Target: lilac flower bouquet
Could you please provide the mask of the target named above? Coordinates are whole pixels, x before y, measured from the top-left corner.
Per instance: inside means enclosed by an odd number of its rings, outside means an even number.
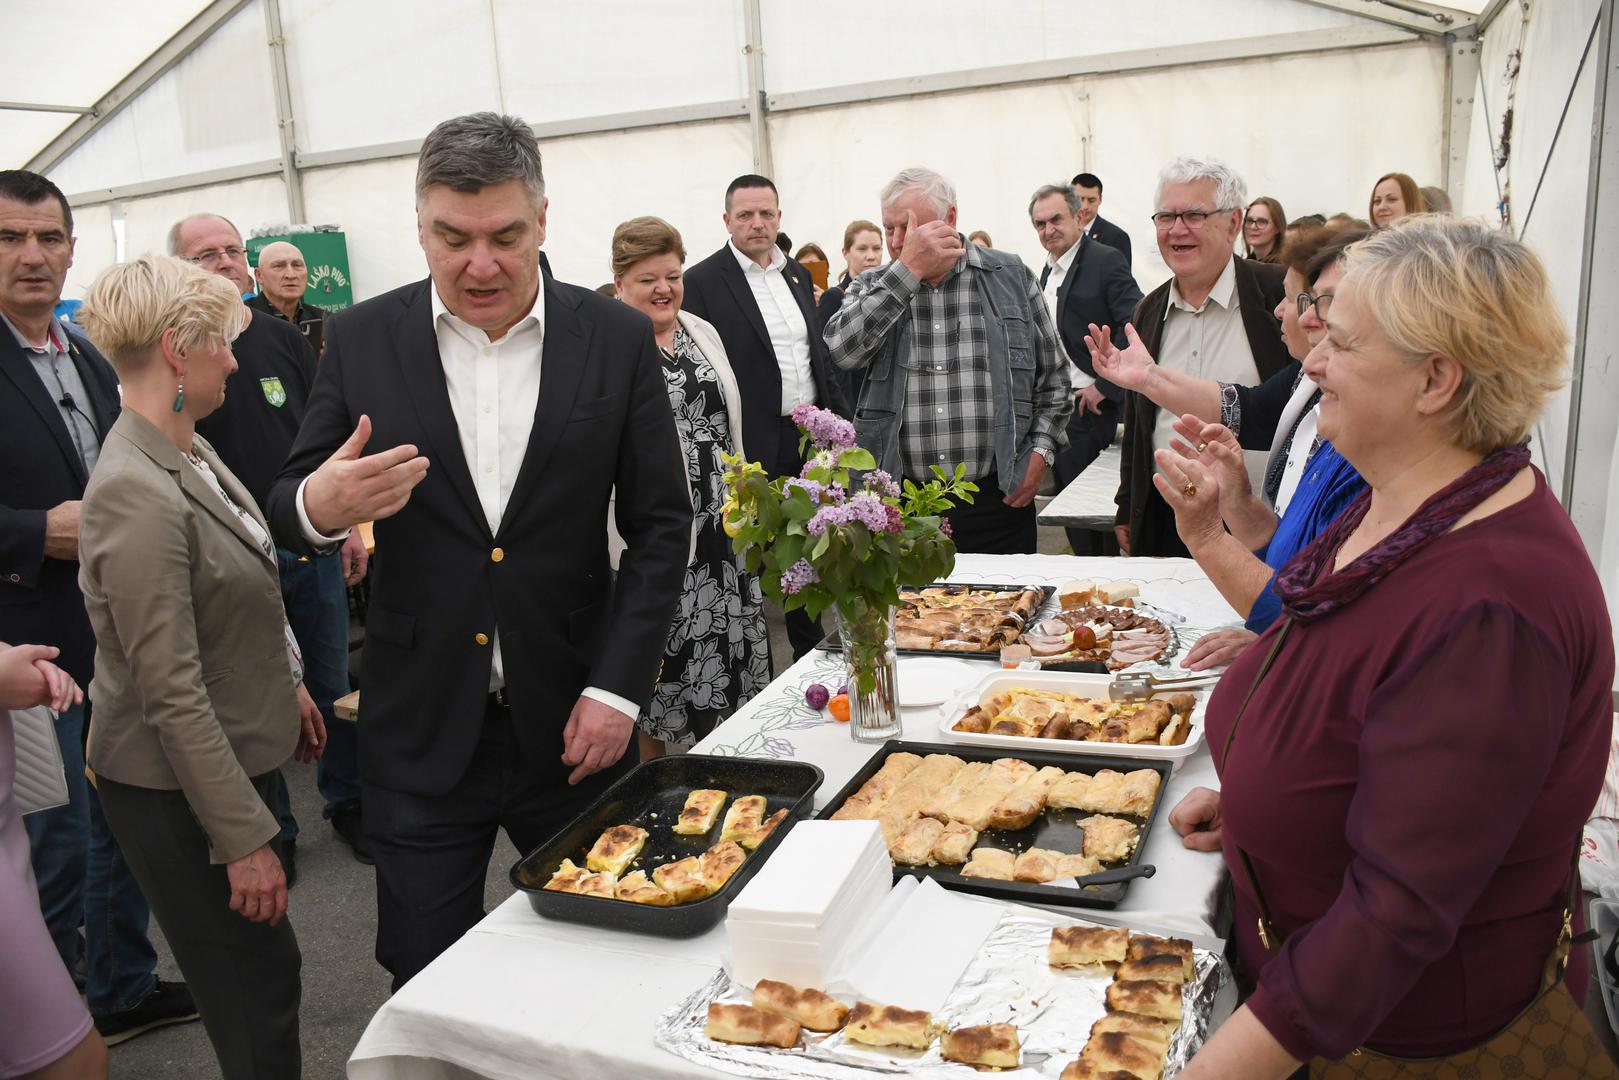
[[[856,445],[854,425],[833,413],[807,405],[795,409],[791,417],[803,433],[799,449],[809,454],[801,476],[770,480],[760,465],[727,455],[725,481],[730,497],[724,508],[724,525],[749,571],[759,576],[765,593],[789,610],[803,608],[816,618],[829,608],[835,609],[850,657],[852,706],[858,713],[861,698],[873,692],[886,648],[892,668],[891,618],[900,587],[926,585],[950,574],[957,554],[942,513],[959,501],[971,502],[977,486],[965,480],[964,466],[949,474],[935,465],[935,479],[919,486],[908,479],[902,485],[877,467],[872,454]]]

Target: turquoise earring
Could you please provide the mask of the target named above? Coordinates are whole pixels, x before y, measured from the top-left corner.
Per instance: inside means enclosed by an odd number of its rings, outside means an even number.
[[[179,414],[183,409],[184,404],[183,385],[183,379],[177,385],[177,391],[172,408],[172,412]]]

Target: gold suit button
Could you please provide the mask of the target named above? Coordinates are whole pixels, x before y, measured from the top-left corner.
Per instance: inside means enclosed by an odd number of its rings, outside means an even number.
[[[493,562],[498,563],[504,559],[504,550],[500,547],[496,547],[492,551],[490,557]]]
[[[480,632],[475,635],[475,641],[477,645],[482,646],[488,645],[490,640],[486,634]]]

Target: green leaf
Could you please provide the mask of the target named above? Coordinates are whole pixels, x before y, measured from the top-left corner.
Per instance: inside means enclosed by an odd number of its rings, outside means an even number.
[[[858,471],[868,471],[876,468],[876,462],[874,457],[869,451],[859,447],[856,447],[842,451],[839,457],[839,464],[843,469]]]

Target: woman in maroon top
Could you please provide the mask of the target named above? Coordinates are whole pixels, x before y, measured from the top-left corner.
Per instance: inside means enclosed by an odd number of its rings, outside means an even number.
[[[1181,1076],[1284,1077],[1315,1056],[1337,1059],[1363,1046],[1402,1057],[1445,1056],[1477,1045],[1510,1023],[1539,990],[1542,968],[1558,937],[1576,842],[1601,786],[1612,719],[1613,646],[1602,590],[1580,538],[1523,446],[1531,426],[1562,377],[1566,339],[1540,262],[1518,242],[1474,223],[1417,216],[1353,247],[1320,343],[1304,364],[1323,391],[1319,429],[1366,478],[1371,488],[1278,576],[1285,616],[1232,664],[1208,708],[1207,735],[1220,769],[1222,793],[1195,789],[1170,817],[1189,847],[1223,847],[1236,892],[1235,943],[1257,989]],[[1260,942],[1255,880],[1281,939],[1275,952]],[[1232,732],[1239,709],[1285,624],[1288,637]],[[1566,981],[1579,997],[1585,985],[1584,949],[1575,949]]]

